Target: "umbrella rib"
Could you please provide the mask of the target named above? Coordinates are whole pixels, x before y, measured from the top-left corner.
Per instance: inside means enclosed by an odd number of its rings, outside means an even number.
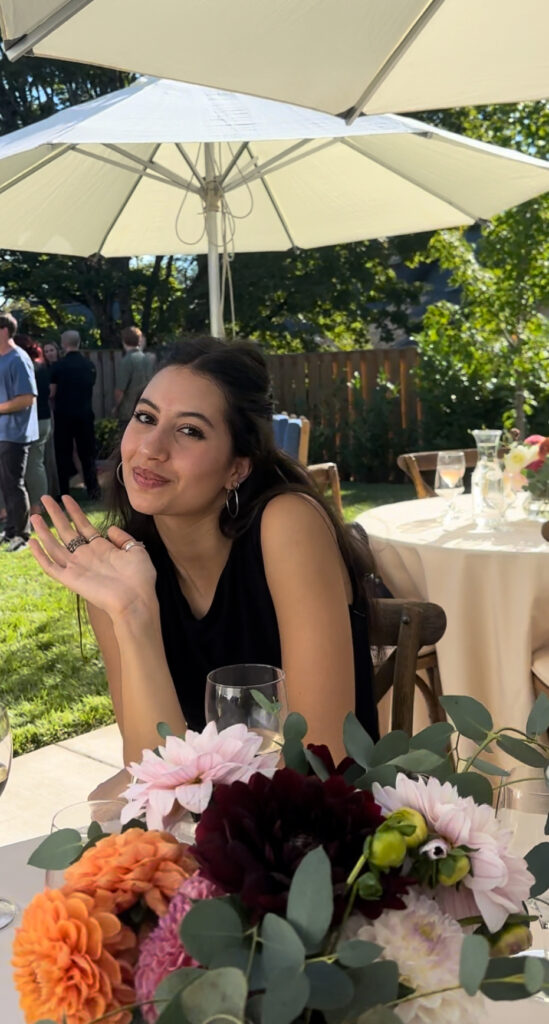
[[[201,189],[191,183],[160,163],[155,163],[151,160],[145,160],[135,155],[130,153],[113,143],[105,144],[105,148],[111,150],[126,159],[132,160],[141,167],[155,171],[162,177],[174,184],[198,195],[201,195]]]
[[[16,40],[4,40],[4,48],[6,55],[11,61],[15,61],[22,56],[29,53],[35,45],[39,43],[52,32],[59,28],[74,15],[88,5],[93,0],[68,0],[60,8],[47,18],[43,20],[35,29]]]
[[[292,153],[315,140],[310,139],[300,140],[300,142],[271,158],[260,165],[253,164],[253,170],[247,172],[245,168],[239,172],[246,182],[249,183],[261,177],[269,169],[279,170],[285,168],[298,161],[310,156],[314,155],[322,150],[335,144],[339,139],[330,138],[321,142],[306,153],[286,159]],[[227,183],[225,190],[227,192],[231,191],[240,186],[241,182],[235,177],[232,182]]]
[[[101,254],[104,247],[109,236],[134,194],[138,186],[145,176],[145,169],[143,169],[131,186],[124,201],[117,211],[108,228],[103,237],[97,252]],[[160,143],[158,143],[154,150],[151,159],[154,159],[154,156],[160,147]]]
[[[176,143],[177,149],[189,167],[189,168],[200,184],[200,187],[197,191],[202,195],[202,190],[205,184],[205,180],[194,163],[189,156],[180,142]]]
[[[347,139],[341,139],[343,143],[363,157],[373,162],[389,171],[418,188],[422,191],[440,200],[474,222],[482,220],[482,216],[468,210],[454,202],[442,193],[424,185],[413,177],[400,170],[396,170],[390,163],[372,155],[364,151]]]
[[[72,145],[63,145],[58,148],[52,153],[49,154],[29,168],[16,175],[11,179],[0,186],[0,194],[29,177],[74,148]]]
[[[181,189],[181,185],[159,174],[151,173],[150,169],[134,167],[130,167],[123,163],[112,158],[88,151],[81,145],[71,147],[76,155],[82,155],[103,164],[109,165],[133,175],[137,174],[148,179],[165,185],[169,185],[175,188]]]
[[[413,24],[408,29],[405,34],[391,52],[366,87],[353,106],[339,115],[349,124],[353,124],[357,117],[364,109],[368,101],[388,76],[446,0],[428,0],[428,2]]]
[[[262,184],[272,205],[292,248],[297,249],[296,243],[294,241],[289,228],[274,196],[270,187],[261,173],[259,176]],[[251,160],[255,160],[249,143],[247,143],[246,148]]]
[[[246,150],[247,143],[243,142],[239,147],[222,174],[218,180],[220,185],[223,186],[230,173],[237,163],[241,156]]]

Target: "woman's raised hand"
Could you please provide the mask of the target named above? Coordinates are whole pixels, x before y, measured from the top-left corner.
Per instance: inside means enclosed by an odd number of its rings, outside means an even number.
[[[63,496],[64,511],[51,497],[43,496],[42,501],[58,534],[59,541],[38,514],[31,517],[39,541],[33,537],[28,545],[31,553],[46,574],[111,616],[116,618],[131,609],[132,605],[156,602],[155,585],[156,571],[143,545],[117,526],[109,528],[107,538],[102,537],[86,517],[77,502],[69,496]]]

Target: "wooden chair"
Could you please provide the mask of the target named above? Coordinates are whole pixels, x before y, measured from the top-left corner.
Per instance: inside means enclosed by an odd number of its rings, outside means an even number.
[[[433,497],[435,493],[433,489],[423,476],[424,472],[434,476],[436,468],[438,451],[407,453],[398,456],[397,465],[412,481],[415,487],[417,498]],[[477,448],[473,449],[464,449],[466,470],[472,470],[477,464]]]
[[[332,462],[322,463],[323,464],[309,465],[307,468],[321,494],[325,495],[328,490],[330,491],[329,498],[341,519],[343,519],[343,507],[342,503],[340,481],[338,469],[336,464]]]
[[[444,610],[434,603],[415,601],[403,601],[392,599],[379,599],[374,602],[370,632],[370,639],[373,646],[379,649],[392,648],[391,654],[376,667],[374,678],[376,704],[393,687],[391,729],[401,729],[411,735],[413,731],[413,711],[416,686],[420,689],[427,703],[431,723],[447,720],[438,698],[442,694],[435,652],[422,657],[421,650],[437,643],[443,635],[446,627],[446,616]],[[432,673],[427,683],[417,675],[422,668]]]

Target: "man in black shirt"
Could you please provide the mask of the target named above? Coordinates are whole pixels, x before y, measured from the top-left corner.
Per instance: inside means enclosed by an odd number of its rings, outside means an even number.
[[[100,495],[95,463],[94,415],[92,405],[92,397],[96,374],[95,365],[79,352],[80,338],[78,331],[70,330],[61,334],[61,345],[65,354],[63,359],[53,364],[50,379],[50,396],[54,405],[54,440],[61,495],[69,492],[69,483],[73,465],[72,456],[74,441],[81,462],[84,481],[90,499],[97,499]]]

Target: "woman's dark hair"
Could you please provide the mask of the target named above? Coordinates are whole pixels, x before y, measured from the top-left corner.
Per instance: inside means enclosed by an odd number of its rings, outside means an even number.
[[[226,401],[226,418],[236,456],[249,457],[253,470],[239,487],[239,515],[233,520],[224,506],[220,514],[220,530],[226,537],[236,538],[246,531],[255,517],[270,499],[279,493],[296,492],[310,495],[324,509],[333,525],[341,552],[351,579],[355,599],[368,597],[368,582],[373,572],[373,560],[366,536],[360,528],[346,527],[321,495],[304,467],[275,446],[272,421],[273,407],[270,378],[265,360],[258,346],[250,341],[225,342],[211,337],[200,337],[178,341],[165,354],[156,373],[172,366],[187,367],[209,379],[221,389]],[[109,523],[115,523],[149,546],[155,547],[160,542],[153,518],[135,511],[130,504],[125,489],[113,471]],[[120,445],[113,455],[114,470],[120,464]]]

